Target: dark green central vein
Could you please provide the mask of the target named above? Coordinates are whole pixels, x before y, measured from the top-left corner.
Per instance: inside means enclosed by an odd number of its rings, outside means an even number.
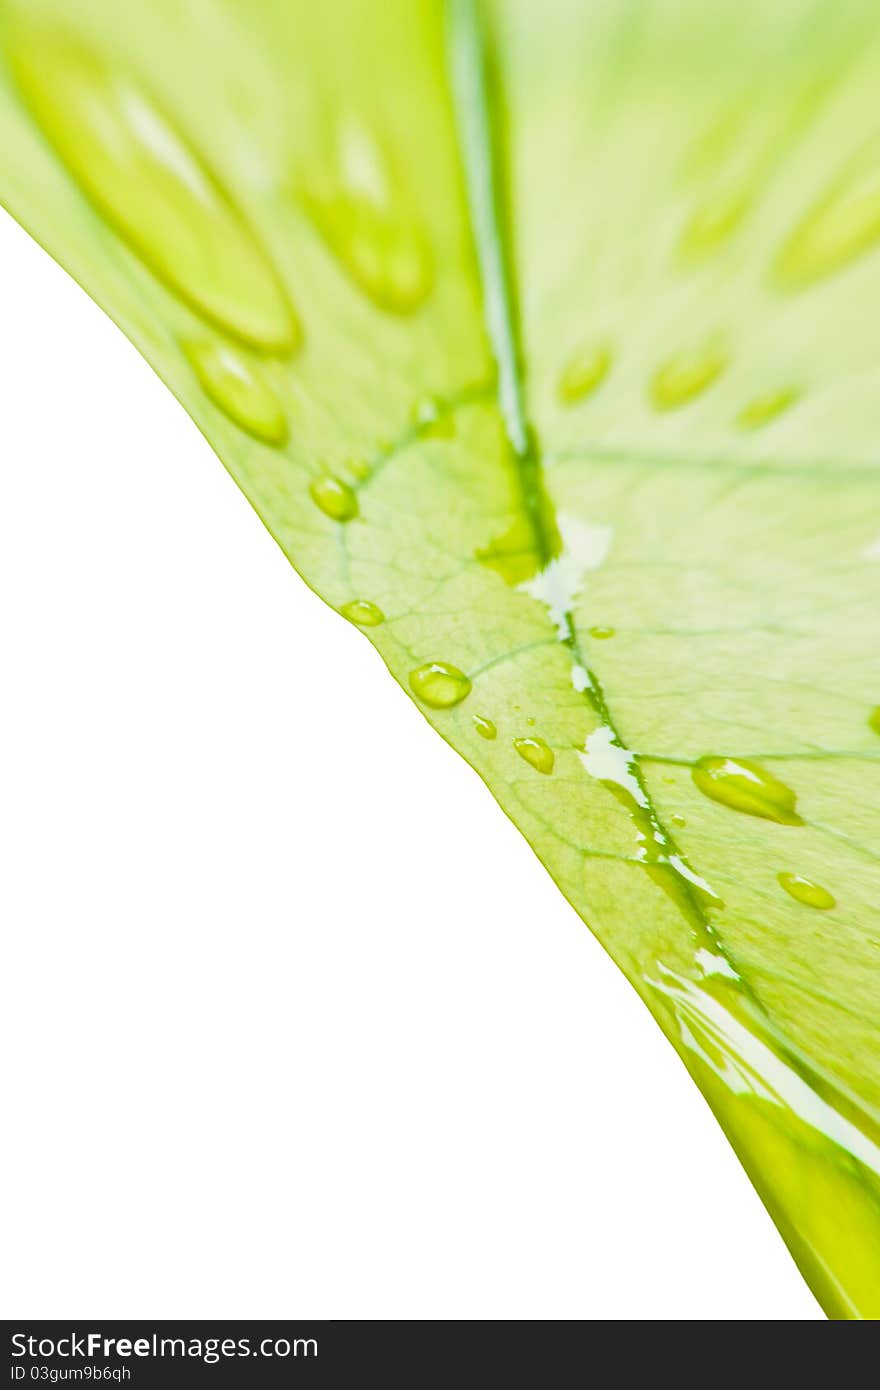
[[[487,336],[496,363],[498,404],[520,488],[522,506],[532,530],[536,555],[543,569],[560,551],[559,531],[554,511],[545,487],[541,455],[525,404],[523,360],[510,255],[510,240],[499,133],[498,94],[490,67],[478,0],[448,0],[451,79],[472,230],[482,287]],[[639,791],[629,807],[641,834],[646,865],[672,894],[696,931],[699,945],[710,945],[736,967],[720,941],[694,885],[668,862],[686,863],[671,834],[661,822],[637,762],[619,734],[601,683],[584,658],[572,612],[565,613],[563,642],[576,665],[586,672],[585,698],[626,757]],[[623,789],[609,785],[617,795]]]
[[[452,82],[470,216],[482,288],[487,332],[496,367],[498,403],[519,486],[521,505],[530,524],[538,563],[543,567],[559,552],[559,536],[554,515],[545,494],[541,461],[525,405],[522,362],[514,281],[511,271],[501,168],[494,94],[481,22],[475,0],[449,0],[449,41]]]
[[[498,404],[520,488],[522,507],[533,532],[535,552],[543,567],[559,553],[559,531],[545,485],[541,453],[527,414],[515,292],[510,266],[508,224],[504,199],[503,159],[500,149],[497,87],[492,80],[479,0],[447,0],[448,40],[451,85],[472,230],[481,281],[487,334],[496,365]],[[876,1136],[877,1127],[861,1101],[791,1041],[773,1019],[707,914],[703,894],[688,878],[689,867],[648,792],[638,758],[626,747],[613,718],[601,683],[584,658],[572,613],[565,614],[563,642],[574,664],[586,672],[585,699],[627,759],[638,794],[623,793],[611,782],[604,784],[627,806],[642,844],[638,861],[674,901],[692,930],[696,950],[705,947],[728,962],[736,977],[725,982],[744,1006],[752,1025],[810,1086],[864,1131]]]

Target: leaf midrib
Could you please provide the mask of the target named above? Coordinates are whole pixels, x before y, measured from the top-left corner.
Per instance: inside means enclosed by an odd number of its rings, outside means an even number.
[[[502,180],[497,166],[498,124],[494,90],[488,79],[486,43],[477,0],[448,0],[451,84],[470,220],[481,281],[486,330],[497,371],[497,401],[518,481],[522,504],[532,530],[536,555],[542,569],[554,558],[555,517],[544,484],[544,468],[536,433],[527,415],[520,335],[510,268],[511,257],[501,196]],[[627,757],[642,796],[652,831],[658,832],[669,855],[686,860],[649,793],[638,759],[620,734],[599,679],[587,661],[571,610],[562,619],[566,635],[559,639],[575,663],[587,673],[584,699]],[[692,924],[701,938],[695,945],[711,945],[739,975],[739,970],[697,896],[683,878],[682,885],[692,907]]]
[[[537,436],[527,414],[518,316],[515,307],[507,220],[502,214],[502,179],[498,164],[498,116],[495,91],[488,77],[488,46],[481,15],[481,0],[447,0],[447,34],[450,84],[469,215],[483,298],[484,324],[497,372],[496,399],[519,486],[522,507],[533,532],[535,553],[543,569],[558,551],[555,513],[545,488],[543,460]],[[753,1019],[801,1078],[821,1096],[833,1095],[832,1105],[850,1114],[863,1129],[873,1132],[877,1122],[858,1097],[851,1095],[845,1085],[799,1048],[777,1024],[737,958],[719,934],[700,897],[668,861],[674,856],[692,870],[648,790],[638,756],[621,737],[600,681],[586,659],[571,611],[563,619],[565,635],[558,639],[588,678],[583,693],[586,703],[625,755],[642,797],[652,833],[656,832],[665,850],[658,864],[675,874],[689,911],[677,907],[690,931],[695,962],[699,951],[707,948],[736,974],[729,982]],[[644,868],[651,867],[644,860],[634,860]]]

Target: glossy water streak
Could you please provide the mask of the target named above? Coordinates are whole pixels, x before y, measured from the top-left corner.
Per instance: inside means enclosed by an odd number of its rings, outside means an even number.
[[[185,350],[202,388],[213,403],[237,425],[261,441],[276,446],[284,445],[288,435],[287,421],[279,399],[265,378],[260,365],[249,361],[240,350],[222,342],[206,340],[187,343]]]
[[[561,546],[560,553],[538,572],[520,584],[520,588],[545,606],[560,639],[565,641],[568,635],[570,618],[583,591],[588,574],[597,569],[606,561],[613,539],[613,528],[607,525],[586,523],[567,516],[560,516],[558,524]]]
[[[830,1318],[841,1319],[880,1319],[880,1151],[877,1120],[834,1077],[822,1074],[792,1050],[738,983],[708,972],[703,982],[687,978],[661,967],[647,985],[671,1009],[670,1035],[726,1132],[757,1189],[785,1237],[795,1259]]]
[[[695,939],[717,947],[714,930],[706,917],[706,908],[719,909],[724,905],[707,880],[693,870],[662,824],[640,776],[636,755],[622,744],[614,729],[607,725],[600,725],[589,734],[579,760],[589,775],[602,783],[625,808],[633,824],[638,846],[634,859],[679,907],[694,929]]]
[[[358,515],[358,504],[356,494],[348,484],[332,475],[321,475],[310,484],[310,495],[318,507],[330,518],[341,523],[348,522]]]
[[[300,329],[275,269],[226,190],[187,139],[133,77],[55,31],[15,23],[10,60],[23,97],[62,161],[97,208],[157,276],[196,310],[231,335],[260,350],[287,353],[298,344]]]
[[[814,881],[798,874],[789,872],[780,872],[777,876],[779,884],[790,896],[803,905],[818,909],[827,910],[835,907],[836,901],[832,894],[826,889]]]
[[[431,662],[423,665],[410,673],[409,682],[414,693],[423,703],[434,709],[446,709],[456,705],[466,698],[472,687],[470,679],[457,667],[451,664],[442,662]]]
[[[483,738],[487,740],[494,740],[497,736],[497,730],[496,726],[492,720],[480,715],[473,715],[473,721],[474,727],[477,733]]]
[[[707,797],[736,811],[791,826],[803,825],[802,819],[796,810],[796,795],[794,791],[768,771],[752,760],[710,756],[704,756],[697,761],[692,770],[692,777],[695,784]]]
[[[354,624],[367,627],[377,626],[384,622],[385,616],[381,609],[374,603],[368,600],[358,599],[345,603],[340,609],[341,614]]]
[[[542,738],[535,736],[519,737],[513,740],[513,745],[518,754],[537,771],[544,774],[550,774],[554,768],[555,756],[553,751]]]

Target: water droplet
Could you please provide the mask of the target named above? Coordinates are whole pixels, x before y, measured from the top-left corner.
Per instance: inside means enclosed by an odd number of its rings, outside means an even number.
[[[371,133],[358,121],[349,118],[339,124],[335,152],[326,159],[303,194],[303,201],[318,231],[347,274],[377,307],[392,313],[409,314],[418,309],[428,295],[432,280],[431,258],[425,238],[392,178],[389,164]]]
[[[341,607],[340,611],[343,616],[356,625],[367,627],[379,626],[385,619],[385,615],[377,605],[368,600],[358,599],[346,603]]]
[[[836,900],[830,892],[812,880],[797,874],[786,872],[780,872],[777,876],[779,884],[792,898],[805,905],[813,908],[825,910],[833,908],[836,904]]]
[[[531,727],[535,726],[536,721],[533,716],[528,716],[526,719],[526,724]]]
[[[536,770],[544,774],[548,774],[552,772],[555,760],[555,756],[553,751],[541,737],[522,737],[513,739],[513,745],[519,755]]]
[[[757,429],[771,422],[791,407],[798,399],[799,393],[794,387],[786,387],[755,398],[743,408],[737,418],[737,422],[741,428],[749,430]]]
[[[609,626],[596,625],[589,629],[589,635],[596,640],[607,640],[616,636],[616,629]]]
[[[747,191],[740,188],[727,190],[712,197],[696,210],[683,231],[680,243],[680,251],[684,256],[696,258],[710,253],[730,237],[740,225],[750,206],[750,197]]]
[[[474,715],[473,720],[474,727],[479,735],[485,739],[490,740],[494,740],[497,735],[497,730],[493,721],[481,715]]]
[[[677,828],[684,828],[687,824],[686,818],[676,812],[670,816],[670,823]]]
[[[561,374],[558,385],[558,395],[563,404],[570,405],[578,403],[597,390],[609,373],[613,359],[611,349],[606,345],[589,345],[581,348],[571,358]]]
[[[283,445],[287,438],[287,423],[283,409],[274,391],[264,378],[258,365],[249,362],[240,351],[227,344],[207,340],[185,344],[185,352],[206,395],[237,425],[261,441],[278,446]]]
[[[676,355],[658,368],[652,380],[650,392],[653,405],[659,410],[675,409],[688,403],[710,387],[719,377],[727,365],[727,355],[717,347],[705,347]]]
[[[880,704],[874,708],[869,716],[868,723],[870,728],[880,736]]]
[[[455,414],[434,396],[427,396],[418,402],[414,414],[414,423],[420,434],[424,437],[449,439],[455,436]]]
[[[358,504],[356,495],[350,486],[341,480],[331,475],[321,475],[311,483],[309,491],[315,503],[327,516],[338,522],[346,522],[358,515]]]
[[[221,184],[169,118],[125,71],[105,64],[98,56],[51,30],[26,26],[15,34],[12,58],[17,83],[35,118],[67,168],[96,207],[153,272],[202,315],[233,336],[263,351],[289,352],[299,343],[300,329],[272,264]]]
[[[880,142],[874,140],[870,147],[828,191],[805,216],[779,254],[775,268],[778,279],[789,289],[803,288],[837,271],[860,256],[874,249],[880,239]]]
[[[444,709],[457,705],[471,692],[472,684],[468,677],[458,668],[451,664],[439,662],[432,662],[423,665],[410,673],[409,682],[414,693],[420,700],[431,708]]]
[[[804,823],[795,810],[796,796],[791,789],[758,764],[750,760],[711,756],[699,758],[692,770],[692,778],[697,787],[709,798],[740,812],[773,821],[780,824],[796,826]]]

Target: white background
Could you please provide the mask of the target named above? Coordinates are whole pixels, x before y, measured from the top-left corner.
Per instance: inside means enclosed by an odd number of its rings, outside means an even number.
[[[431,731],[360,634],[326,609],[296,576],[187,417],[122,336],[62,271],[4,217],[0,223],[2,490],[0,501],[0,817],[6,1137],[2,1148],[3,1316],[705,1319],[812,1319],[820,1312],[697,1091],[639,1002],[473,774]]]

